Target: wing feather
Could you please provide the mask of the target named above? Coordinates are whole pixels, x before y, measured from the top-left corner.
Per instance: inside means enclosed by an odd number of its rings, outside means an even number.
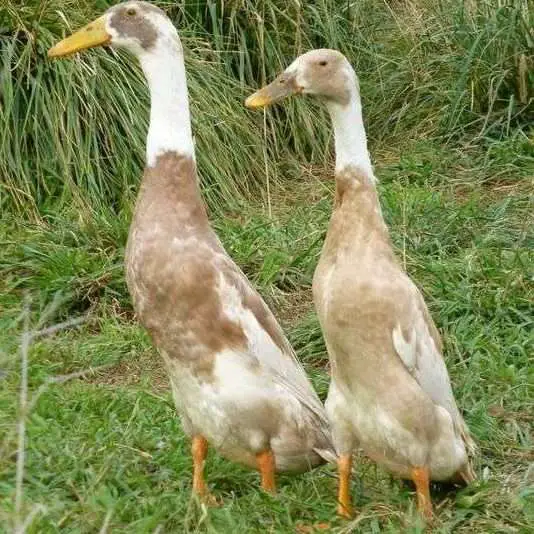
[[[421,294],[413,282],[406,276],[405,280],[408,286],[407,297],[410,301],[407,314],[403,314],[402,318],[392,332],[393,343],[395,351],[403,362],[406,368],[422,388],[436,404],[446,409],[450,414],[457,430],[472,453],[476,449],[467,427],[458,409],[454,396],[448,372],[442,353],[442,342],[438,331],[432,319]],[[405,333],[410,333],[406,337]]]
[[[318,426],[324,434],[328,444],[331,443],[328,423],[324,407],[309,381],[304,369],[274,316],[257,291],[252,288],[244,274],[229,258],[225,258],[221,266],[221,271],[227,284],[234,289],[239,298],[242,308],[253,316],[255,320],[253,328],[255,332],[249,333],[251,338],[257,336],[264,341],[266,333],[271,343],[263,343],[260,348],[257,343],[249,341],[249,347],[253,351],[253,355],[267,371],[274,382],[293,396],[314,415]]]

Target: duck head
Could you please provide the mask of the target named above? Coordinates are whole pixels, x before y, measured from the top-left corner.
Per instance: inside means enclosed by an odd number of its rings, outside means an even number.
[[[145,53],[154,49],[160,41],[168,39],[177,41],[177,32],[172,23],[161,9],[147,2],[139,1],[128,1],[116,5],[108,9],[103,15],[55,45],[48,52],[48,57],[63,57],[85,49],[108,45],[119,48],[125,48],[137,56],[141,56]]]
[[[358,89],[358,84],[356,74],[345,56],[336,50],[328,49],[316,49],[299,56],[288,68],[271,83],[247,98],[244,104],[250,108],[258,108],[270,105],[292,95],[305,94],[316,95],[328,101],[343,105],[347,104],[350,100],[353,92]]]

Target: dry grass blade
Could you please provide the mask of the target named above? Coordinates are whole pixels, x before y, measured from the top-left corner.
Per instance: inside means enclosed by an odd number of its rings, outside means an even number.
[[[20,353],[21,359],[21,376],[19,398],[19,411],[17,429],[18,438],[16,476],[15,503],[15,510],[16,530],[20,529],[22,524],[23,486],[26,446],[25,442],[26,436],[26,427],[28,384],[28,368],[29,350],[31,341],[30,322],[30,308],[31,302],[28,294],[26,295],[24,305],[23,331],[21,339]]]

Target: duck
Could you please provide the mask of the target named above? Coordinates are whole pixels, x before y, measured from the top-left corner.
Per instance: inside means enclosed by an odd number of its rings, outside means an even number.
[[[395,475],[415,482],[418,511],[426,518],[433,517],[429,486],[431,480],[469,483],[476,479],[471,460],[476,447],[457,405],[444,359],[441,339],[420,291],[396,258],[381,209],[363,121],[358,77],[346,57],[337,50],[316,49],[299,56],[276,79],[247,98],[244,104],[250,108],[263,108],[292,95],[307,94],[318,97],[326,106],[333,126],[335,143],[335,196],[333,209],[322,250],[313,278],[313,300],[331,364],[331,379],[326,404],[326,408],[338,457],[338,513],[349,518],[352,514],[350,483],[353,451],[358,448]]]
[[[139,60],[149,87],[151,105],[146,147],[146,164],[136,203],[125,250],[125,274],[136,317],[149,334],[166,367],[175,404],[185,433],[190,437],[193,462],[193,493],[209,504],[214,503],[203,472],[209,446],[226,458],[260,471],[262,490],[275,493],[277,472],[302,472],[336,458],[326,412],[295,353],[270,309],[227,253],[211,226],[200,190],[191,125],[183,47],[176,28],[161,9],[147,2],[127,1],[109,8],[103,15],[53,46],[47,53],[50,58],[64,57],[85,49],[106,45],[127,50]]]

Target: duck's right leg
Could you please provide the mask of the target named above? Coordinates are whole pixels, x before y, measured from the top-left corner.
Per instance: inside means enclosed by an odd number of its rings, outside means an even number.
[[[428,520],[432,518],[432,505],[430,495],[430,488],[429,471],[428,467],[412,468],[412,479],[416,487],[417,503],[419,512],[424,518]]]
[[[256,457],[261,477],[261,486],[263,490],[273,494],[276,493],[275,472],[275,459],[272,449],[267,450],[257,454]]]
[[[352,465],[352,452],[340,455],[337,462],[339,479],[338,486],[338,502],[337,513],[342,516],[347,518],[351,518],[353,513],[350,492],[350,485]]]

